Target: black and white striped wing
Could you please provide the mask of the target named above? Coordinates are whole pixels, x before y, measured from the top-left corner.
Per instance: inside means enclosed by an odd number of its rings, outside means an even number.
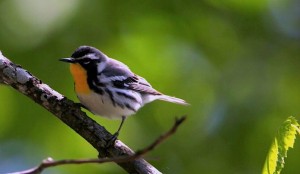
[[[161,93],[152,88],[150,84],[143,78],[131,72],[131,70],[124,64],[116,60],[110,59],[109,63],[107,63],[106,67],[103,71],[102,74],[107,78],[98,79],[104,83],[111,81],[112,85],[117,88],[124,89],[128,89],[142,93],[156,95],[161,95]]]
[[[150,84],[143,78],[140,77],[136,75],[134,75],[121,80],[120,76],[115,76],[110,78],[112,81],[112,83],[115,88],[126,89],[132,90],[135,91],[142,93],[156,95],[161,95],[161,93],[152,88]]]
[[[135,76],[129,78],[136,80],[134,82],[130,83],[128,83],[129,87],[129,89],[141,92],[142,93],[150,94],[155,95],[161,95],[161,93],[152,88],[150,84],[143,78],[139,76],[135,75]]]

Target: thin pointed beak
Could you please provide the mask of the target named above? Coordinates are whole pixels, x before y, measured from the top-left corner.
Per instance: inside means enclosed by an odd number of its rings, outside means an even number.
[[[62,58],[58,60],[61,61],[69,63],[75,63],[76,62],[74,58]]]

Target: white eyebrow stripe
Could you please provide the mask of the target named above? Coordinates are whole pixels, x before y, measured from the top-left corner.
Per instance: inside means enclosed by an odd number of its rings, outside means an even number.
[[[99,59],[98,55],[97,57],[95,53],[91,53],[87,55],[84,57],[88,57],[92,59]]]
[[[93,59],[99,59],[99,57],[97,57],[95,53],[92,53],[85,55],[81,57],[75,58],[78,60],[80,60],[88,58],[95,60]]]

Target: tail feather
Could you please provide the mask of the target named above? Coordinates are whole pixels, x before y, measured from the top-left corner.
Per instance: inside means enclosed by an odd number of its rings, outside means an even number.
[[[184,100],[179,98],[178,98],[170,96],[164,95],[163,95],[158,99],[161,100],[169,102],[178,104],[183,105],[191,105]]]

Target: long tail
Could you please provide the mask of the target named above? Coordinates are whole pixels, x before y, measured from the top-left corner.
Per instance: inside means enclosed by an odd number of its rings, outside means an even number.
[[[163,95],[159,98],[157,99],[161,100],[174,103],[182,105],[191,105],[184,100],[179,98],[178,98],[170,96],[164,95]]]

